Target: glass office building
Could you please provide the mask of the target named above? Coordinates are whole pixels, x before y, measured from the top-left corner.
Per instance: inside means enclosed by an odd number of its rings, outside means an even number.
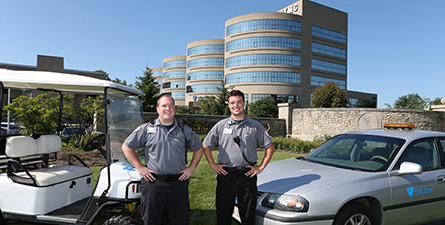
[[[243,91],[249,104],[265,97],[271,96],[275,98],[277,103],[295,103],[302,107],[310,107],[312,93],[316,87],[323,86],[325,82],[332,81],[338,84],[342,89],[347,90],[347,67],[348,17],[347,13],[306,0],[300,0],[275,12],[246,14],[229,19],[225,24],[225,37],[221,39],[202,40],[187,44],[186,62],[182,61],[180,73],[176,68],[174,73],[169,73],[165,58],[163,69],[163,92],[184,90],[184,106],[200,97],[210,95],[216,95],[223,82],[229,87]],[[377,96],[373,94],[349,91],[347,96],[355,101],[363,100],[376,106]],[[179,77],[184,78],[185,83],[173,83],[173,77],[177,77],[174,81],[179,82]],[[176,60],[169,58],[168,63],[178,66]]]

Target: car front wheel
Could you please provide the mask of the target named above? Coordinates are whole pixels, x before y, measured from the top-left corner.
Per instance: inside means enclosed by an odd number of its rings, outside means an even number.
[[[373,216],[370,212],[371,210],[368,208],[360,204],[355,204],[341,211],[340,212],[338,217],[335,221],[335,225],[375,225],[377,224]]]

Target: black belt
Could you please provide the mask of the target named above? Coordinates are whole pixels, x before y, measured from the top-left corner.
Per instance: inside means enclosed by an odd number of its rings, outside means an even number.
[[[223,167],[224,170],[228,172],[228,174],[243,175],[249,171],[251,170],[251,168],[243,167]]]
[[[178,180],[182,174],[156,174],[152,173],[152,174],[155,178],[157,180],[167,182],[171,182],[178,181]]]

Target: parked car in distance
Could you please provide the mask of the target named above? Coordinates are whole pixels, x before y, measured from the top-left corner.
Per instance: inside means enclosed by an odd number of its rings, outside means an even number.
[[[8,123],[6,122],[2,122],[1,125],[1,133],[2,135],[13,134],[20,134],[20,131],[23,129],[13,123],[9,123],[9,132],[8,129]]]
[[[350,132],[336,136],[312,151],[305,157],[294,158],[271,163],[258,177],[258,196],[256,218],[256,224],[268,225],[317,224],[352,225],[364,224],[368,225],[387,224],[425,224],[445,221],[445,160],[445,133],[414,130],[412,125],[387,124],[385,129]]]
[[[87,133],[85,129],[86,128],[80,127],[76,127],[66,126],[68,127],[64,127],[61,133],[62,136],[66,138],[72,137],[74,136],[79,137]]]

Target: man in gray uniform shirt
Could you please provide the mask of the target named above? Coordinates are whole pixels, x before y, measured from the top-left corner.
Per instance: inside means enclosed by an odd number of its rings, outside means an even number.
[[[174,117],[175,113],[175,108],[174,99],[169,95],[162,95],[158,98],[157,105],[158,117],[153,124],[149,123],[144,124],[135,129],[131,135],[126,139],[122,147],[122,151],[130,163],[132,164],[142,177],[140,190],[141,194],[141,214],[145,225],[157,225],[161,224],[164,213],[168,214],[168,223],[172,225],[183,225],[188,224],[189,198],[188,193],[189,178],[193,173],[202,156],[202,144],[199,138],[190,127],[186,126],[181,127],[178,122]],[[186,167],[186,137],[189,144],[188,148],[194,151],[190,166]],[[146,166],[143,165],[137,157],[135,150],[140,148],[144,148]]]
[[[255,214],[257,199],[257,179],[256,175],[262,172],[270,161],[275,150],[272,140],[263,126],[257,121],[250,118],[246,117],[244,110],[245,102],[243,93],[238,90],[232,90],[228,96],[228,105],[231,112],[231,116],[218,122],[209,132],[203,143],[205,156],[213,170],[217,172],[216,204],[217,212],[217,225],[230,225],[232,220],[231,216],[234,208],[235,198],[238,200],[238,205],[241,221],[243,225],[255,225]],[[257,165],[257,144],[266,148],[265,156],[260,165]],[[217,163],[215,163],[211,153],[211,149],[218,144],[218,150]]]

